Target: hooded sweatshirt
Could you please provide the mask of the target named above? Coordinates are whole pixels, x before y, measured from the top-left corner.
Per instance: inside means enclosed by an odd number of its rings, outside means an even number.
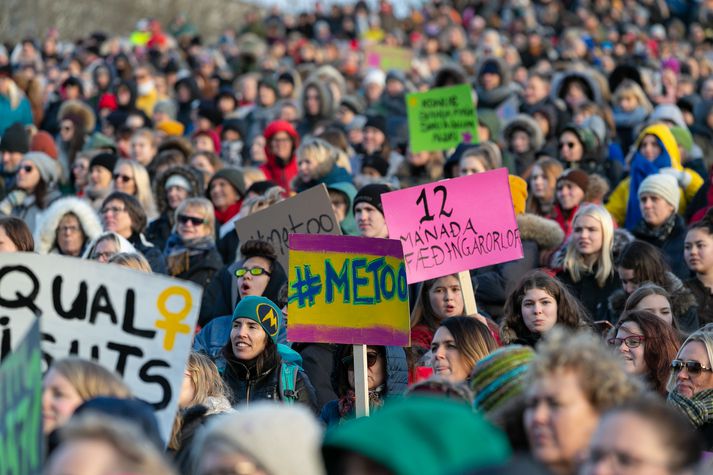
[[[271,180],[284,189],[289,195],[291,192],[291,184],[298,172],[296,156],[296,151],[300,143],[300,138],[295,129],[289,122],[277,120],[271,123],[267,126],[264,132],[264,136],[266,140],[265,153],[268,161],[259,168],[264,172],[267,180]],[[280,132],[286,132],[293,140],[292,154],[288,161],[284,162],[274,155],[271,150],[270,141],[274,135]]]

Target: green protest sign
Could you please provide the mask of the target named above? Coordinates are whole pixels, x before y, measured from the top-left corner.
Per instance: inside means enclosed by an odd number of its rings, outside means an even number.
[[[441,151],[455,147],[461,143],[478,144],[477,125],[477,116],[473,102],[471,86],[465,84],[449,87],[432,89],[425,92],[407,94],[406,99],[411,152],[430,151]]]
[[[42,357],[40,349],[40,341],[39,320],[36,319],[24,339],[12,353],[0,364],[0,475],[34,475],[42,472],[42,390]]]

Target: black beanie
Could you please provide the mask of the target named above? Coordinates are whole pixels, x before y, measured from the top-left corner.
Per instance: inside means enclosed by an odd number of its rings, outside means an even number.
[[[112,174],[118,160],[118,156],[112,153],[106,152],[97,155],[91,159],[89,169],[95,166],[99,166],[108,169]]]
[[[387,184],[370,184],[361,188],[358,192],[353,201],[353,210],[358,203],[364,202],[373,206],[383,214],[384,214],[381,198],[382,193],[386,193],[393,191]]]
[[[0,152],[12,152],[27,153],[29,150],[29,140],[24,127],[21,123],[15,122],[4,131],[0,143]]]
[[[367,116],[367,120],[364,128],[368,127],[372,127],[377,129],[386,135],[387,133],[386,120],[384,117],[377,115]]]
[[[361,170],[363,174],[365,168],[369,167],[375,169],[383,178],[388,174],[389,164],[384,158],[377,154],[365,156],[362,160],[362,166]]]

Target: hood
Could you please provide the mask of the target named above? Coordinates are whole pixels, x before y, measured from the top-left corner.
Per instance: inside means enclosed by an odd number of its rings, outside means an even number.
[[[187,197],[202,197],[204,193],[203,188],[203,180],[195,169],[185,166],[176,166],[167,170],[160,175],[156,182],[156,199],[159,212],[169,211],[166,196],[165,184],[169,177],[175,175],[180,175],[190,183],[192,190]]]
[[[56,230],[63,216],[70,212],[76,215],[79,221],[85,235],[85,246],[92,241],[102,233],[102,228],[99,217],[91,206],[85,201],[81,199],[73,197],[67,197],[55,201],[42,215],[35,238],[36,250],[39,254],[47,254],[56,249]]]
[[[531,117],[525,114],[519,114],[506,124],[503,133],[504,141],[509,141],[516,130],[524,130],[530,138],[531,142],[531,149],[535,151],[541,149],[544,143],[544,137],[542,131],[536,121]]]
[[[96,123],[96,118],[94,112],[89,105],[79,100],[70,100],[64,102],[61,106],[58,113],[58,122],[69,118],[73,123],[81,125],[86,133],[90,133],[95,129]]]
[[[449,85],[464,84],[468,83],[468,75],[464,69],[459,65],[454,63],[450,63],[439,68],[436,72],[433,79],[433,88],[444,87]]]
[[[303,117],[313,120],[324,119],[328,119],[332,117],[335,107],[331,92],[329,90],[326,81],[321,81],[314,77],[312,77],[303,83],[302,94],[300,99],[300,103]],[[321,109],[319,115],[315,117],[310,117],[305,114],[305,97],[304,95],[306,91],[310,86],[314,86],[317,90],[320,96]]]
[[[353,212],[353,201],[358,191],[354,185],[351,182],[342,181],[327,185],[327,189],[337,190],[347,197],[347,212],[345,217],[340,226],[344,235],[352,235],[357,236],[360,234],[357,227]]]
[[[697,302],[692,292],[676,275],[667,270],[665,277],[665,282],[664,289],[669,293],[670,297],[671,309],[676,318],[680,318],[688,312],[693,307],[697,306]],[[623,311],[627,300],[629,296],[623,289],[618,289],[608,298],[609,309],[617,318]]]
[[[292,124],[286,121],[277,120],[270,123],[264,130],[264,135],[266,142],[264,149],[267,159],[267,165],[271,167],[280,167],[280,164],[276,163],[276,158],[272,153],[269,146],[269,142],[272,137],[279,132],[285,132],[292,137],[294,142],[293,147],[293,153],[290,162],[296,161],[296,151],[300,144],[300,138],[296,130]]]
[[[579,80],[583,82],[589,90],[586,93],[590,100],[598,104],[603,104],[603,95],[599,84],[589,71],[566,71],[555,76],[552,82],[550,95],[553,100],[560,99],[564,99],[565,90],[567,85],[574,80]]]
[[[530,240],[535,241],[541,250],[554,250],[561,246],[565,237],[564,232],[557,222],[531,213],[524,213],[516,216],[517,223],[520,233],[521,240]]]
[[[483,59],[481,63],[477,66],[476,82],[480,79],[484,69],[489,66],[494,66],[501,79],[501,87],[509,85],[511,81],[510,69],[504,59],[499,57],[488,57]]]
[[[406,391],[408,384],[408,366],[404,349],[402,347],[390,346],[385,346],[387,379],[386,377],[387,391],[387,397],[401,396]]]
[[[115,77],[115,73],[112,67],[106,62],[102,62],[92,69],[92,78],[94,86],[98,89],[98,74],[100,70],[104,70],[108,72],[110,79],[108,87],[111,88],[111,84],[113,83]]]
[[[659,123],[651,125],[642,130],[636,140],[633,148],[637,151],[642,139],[647,135],[653,135],[658,138],[662,146],[670,159],[672,167],[678,170],[683,170],[680,157],[680,152],[676,141],[669,128],[665,125]]]

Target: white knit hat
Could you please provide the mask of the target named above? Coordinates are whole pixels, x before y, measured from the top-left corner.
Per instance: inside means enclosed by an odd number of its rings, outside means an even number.
[[[678,210],[680,197],[680,190],[676,178],[671,175],[660,173],[650,175],[641,182],[638,191],[638,196],[640,200],[643,193],[648,193],[657,195],[673,206],[675,210]]]

